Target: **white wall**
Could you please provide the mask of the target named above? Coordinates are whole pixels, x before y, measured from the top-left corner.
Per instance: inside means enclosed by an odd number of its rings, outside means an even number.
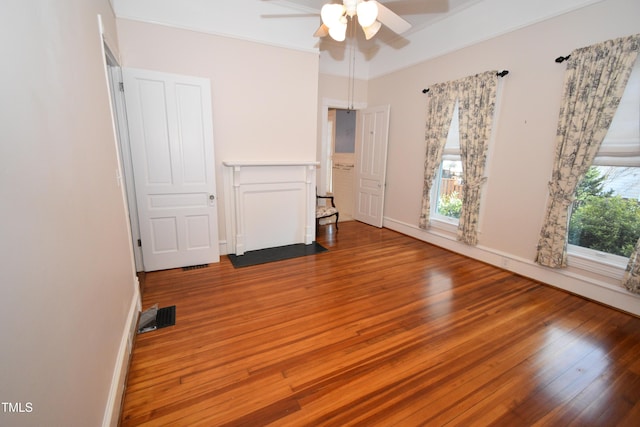
[[[391,103],[391,113],[387,188],[385,206],[385,225],[474,257],[503,266],[580,294],[640,314],[640,299],[622,290],[618,282],[599,277],[583,281],[582,272],[569,269],[569,276],[534,265],[537,243],[547,201],[547,187],[553,164],[557,118],[566,66],[553,62],[556,57],[568,54],[574,49],[609,39],[640,32],[640,2],[633,0],[606,0],[576,11],[548,20],[383,76],[370,81],[368,101],[370,105]],[[487,181],[481,209],[481,231],[478,248],[471,248],[441,236],[433,230],[425,232],[418,229],[425,152],[424,131],[427,96],[421,90],[435,83],[451,80],[492,69],[507,69],[511,73],[504,78],[495,140],[490,152],[486,173]],[[610,296],[602,296],[601,292],[605,287]],[[594,283],[605,286],[592,287]]]
[[[386,43],[378,43],[378,52],[369,59],[369,77],[374,78],[443,55],[516,30],[578,9],[605,0],[471,0],[456,8],[455,2],[448,2],[452,13],[441,15],[435,14],[431,23],[425,27],[409,31],[397,39]]]
[[[274,160],[316,161],[318,54],[299,51],[165,26],[118,18],[118,32],[124,66],[209,78],[211,82],[215,155],[219,208],[218,207],[220,239],[226,240],[223,161],[240,160],[266,161]]]
[[[102,14],[108,39],[117,52],[114,16],[107,0],[84,0],[36,1],[8,0],[0,4],[0,50],[3,60],[0,75],[4,83],[0,107],[2,142],[0,146],[0,327],[0,401],[21,405],[19,409],[31,408],[30,412],[10,413],[5,405],[0,406],[0,425],[71,425],[96,426],[109,421],[117,390],[111,388],[122,361],[128,325],[138,298],[123,193],[116,179],[118,166],[97,16]]]
[[[316,10],[297,1],[249,0],[189,0],[169,1],[147,0],[112,0],[118,17],[186,28],[205,33],[274,45],[291,49],[307,51],[317,51],[315,47],[319,40],[312,35],[318,26],[320,6]]]

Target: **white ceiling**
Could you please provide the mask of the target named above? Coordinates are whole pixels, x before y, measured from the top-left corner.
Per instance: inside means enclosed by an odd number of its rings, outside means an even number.
[[[412,24],[412,28],[400,36],[383,27],[372,40],[365,41],[358,28],[356,37],[341,43],[334,42],[328,37],[319,39],[312,36],[320,24],[319,11],[327,0],[111,0],[117,17],[156,23],[295,49],[321,52],[321,71],[341,75],[344,71],[344,50],[351,44],[357,47],[359,60],[366,65],[366,73],[361,78],[374,77],[414,63],[458,49],[602,0],[390,0],[381,2]]]
[[[356,26],[359,47],[366,50],[374,49],[378,43],[393,43],[394,39],[403,38],[422,29],[430,23],[454,14],[469,6],[483,0],[392,0],[388,1],[382,0],[381,3],[410,23],[412,28],[400,36],[385,27],[371,41],[366,41],[361,30]],[[310,18],[311,22],[316,24],[312,29],[312,33],[320,24],[319,14],[322,7],[331,0],[260,0],[260,1],[290,9],[283,13],[266,13],[261,15],[262,19],[277,19],[276,24],[284,24],[280,21],[293,19]],[[329,37],[317,39],[317,46],[322,49],[324,43],[330,42],[336,44]],[[339,2],[338,0],[332,2]]]
[[[200,30],[206,32],[252,40],[299,49],[317,49],[325,39],[314,38],[313,34],[320,24],[320,8],[331,0],[138,0],[112,0],[117,16],[172,25]],[[424,28],[429,23],[455,13],[472,4],[481,2],[484,0],[382,0],[381,2],[413,25],[406,35]],[[384,28],[369,45],[382,41],[390,41],[398,36]]]

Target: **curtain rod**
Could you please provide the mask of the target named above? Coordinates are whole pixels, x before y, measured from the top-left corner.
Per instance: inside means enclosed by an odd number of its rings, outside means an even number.
[[[495,74],[499,77],[505,77],[510,72],[507,70],[503,70],[498,72]],[[429,92],[429,88],[426,88],[422,90],[422,93],[425,94]]]

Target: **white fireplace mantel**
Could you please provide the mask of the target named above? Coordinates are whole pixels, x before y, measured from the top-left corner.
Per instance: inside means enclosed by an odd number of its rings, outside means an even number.
[[[241,255],[248,251],[299,243],[310,244],[315,240],[315,203],[316,169],[319,163],[314,161],[222,161],[225,167],[225,190],[227,197],[227,236],[231,237],[229,243],[229,253]]]

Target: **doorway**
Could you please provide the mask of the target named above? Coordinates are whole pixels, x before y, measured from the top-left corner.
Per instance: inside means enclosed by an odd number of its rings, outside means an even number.
[[[355,152],[351,161],[349,158],[347,165],[352,165],[352,174],[350,179],[342,180],[351,184],[351,196],[347,195],[339,205],[336,200],[336,205],[340,212],[340,220],[353,219],[379,227],[383,227],[384,203],[385,197],[387,150],[389,131],[390,105],[383,105],[369,108],[363,102],[348,109],[346,102],[324,99],[321,112],[322,121],[319,151],[320,167],[318,171],[317,185],[319,194],[326,194],[330,188],[334,193],[340,190],[334,182],[335,175],[344,172],[338,164],[345,159],[335,152],[335,132],[338,109],[349,110],[355,117]]]
[[[326,167],[329,174],[327,185],[327,193],[333,194],[336,205],[340,210],[340,219],[344,221],[353,220],[354,190],[355,140],[357,111],[340,108],[330,108],[328,112],[328,119],[330,132],[329,157]]]
[[[105,43],[105,65],[111,100],[120,166],[119,179],[125,190],[135,267],[138,272],[206,264],[219,261],[219,251],[216,188],[215,184],[210,97],[202,95],[210,93],[209,80],[196,77],[176,75],[145,70],[122,69]],[[146,138],[167,143],[157,144],[147,143]],[[124,97],[125,86],[129,86],[129,97]],[[179,140],[180,149],[176,149]]]
[[[346,100],[324,98],[322,102],[321,113],[321,135],[318,150],[318,156],[320,163],[317,176],[317,190],[319,194],[334,193],[335,202],[340,212],[340,222],[354,219],[356,182],[355,181],[355,153],[349,157],[349,153],[341,153],[342,150],[350,151],[351,141],[346,146],[340,145],[336,154],[335,144],[337,111],[342,111],[341,115],[346,115],[357,123],[358,110],[367,108],[366,103],[357,102],[350,106]],[[347,183],[351,188],[344,188],[333,182],[337,174],[339,182]],[[351,174],[351,179],[340,176]],[[355,129],[352,136],[355,142],[356,133]],[[351,170],[343,165],[353,165]],[[336,190],[343,193],[336,196]],[[334,170],[334,160],[337,166]],[[347,110],[351,112],[347,115]]]

